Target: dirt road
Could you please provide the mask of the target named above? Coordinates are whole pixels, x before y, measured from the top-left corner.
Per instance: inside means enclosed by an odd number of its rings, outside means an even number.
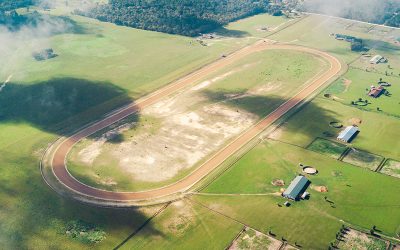
[[[339,73],[342,67],[340,62],[334,57],[324,52],[304,47],[284,44],[271,44],[265,41],[261,41],[242,49],[230,55],[204,67],[197,71],[186,76],[146,97],[139,100],[135,103],[110,115],[101,121],[94,124],[84,129],[70,137],[63,139],[54,150],[51,155],[50,163],[54,174],[63,185],[76,193],[101,200],[110,201],[131,201],[148,200],[158,198],[185,191],[202,179],[243,146],[257,136],[266,128],[272,124],[297,105],[311,95],[327,82]],[[330,69],[312,80],[309,84],[290,99],[281,105],[261,121],[239,136],[235,140],[215,154],[207,161],[187,176],[173,184],[157,189],[140,192],[113,192],[97,189],[86,185],[80,182],[70,175],[67,169],[66,162],[66,158],[69,152],[76,143],[82,139],[152,104],[184,87],[194,83],[252,53],[270,49],[280,49],[300,51],[322,57],[330,63]]]

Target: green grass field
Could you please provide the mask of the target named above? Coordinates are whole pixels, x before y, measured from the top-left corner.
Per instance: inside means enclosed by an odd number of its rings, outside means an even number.
[[[384,158],[378,155],[370,154],[372,153],[362,151],[355,149],[351,149],[349,152],[343,159],[344,162],[350,163],[354,165],[362,167],[375,171],[382,162]]]
[[[202,249],[223,249],[227,247],[239,232],[243,226],[235,221],[230,220],[195,203],[187,201],[179,201],[171,204],[160,216],[155,218],[153,222],[156,226],[154,227],[146,227],[142,230],[131,240],[126,243],[121,249]],[[154,230],[157,230],[159,233],[155,235]]]
[[[245,155],[235,164],[202,192],[221,195],[197,195],[192,198],[231,217],[249,225],[263,232],[270,230],[277,234],[279,238],[283,236],[292,243],[296,242],[307,249],[325,249],[334,238],[336,233],[344,222],[369,229],[374,225],[388,235],[394,236],[398,231],[399,221],[397,192],[400,192],[400,183],[395,178],[368,171],[295,146],[273,141],[265,141]],[[278,203],[282,203],[286,200],[274,194],[279,191],[279,187],[273,186],[270,182],[276,178],[284,180],[287,186],[294,177],[301,172],[298,166],[299,162],[316,167],[320,173],[316,176],[308,176],[312,183],[308,190],[311,194],[310,200],[297,202],[290,207],[277,207]],[[321,185],[328,187],[328,193],[320,193],[316,191],[311,187]],[[227,196],[222,194],[265,194],[265,196]],[[334,202],[335,208],[331,207],[329,203],[324,200],[324,195]]]
[[[276,137],[277,139],[304,147],[308,145],[317,137],[331,139],[335,139],[340,130],[329,126],[329,123],[333,121],[339,121],[345,126],[352,125],[356,119],[357,122],[361,120],[361,124],[358,124],[360,132],[357,136],[350,144],[357,149],[363,150],[389,158],[399,159],[400,152],[392,149],[399,147],[399,140],[392,140],[399,137],[399,130],[400,122],[398,118],[392,117],[376,112],[367,112],[360,109],[331,100],[324,97],[317,97],[317,98],[289,119],[287,123],[283,126]],[[317,118],[319,122],[303,122],[312,120]]]
[[[307,148],[308,149],[315,152],[327,155],[333,158],[338,159],[346,149],[347,147],[344,145],[340,143],[320,138],[318,138],[310,144]]]

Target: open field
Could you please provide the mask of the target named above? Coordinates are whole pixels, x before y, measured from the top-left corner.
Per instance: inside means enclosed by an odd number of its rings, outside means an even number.
[[[273,110],[307,84],[308,80],[319,73],[327,67],[326,62],[315,56],[306,53],[293,51],[272,50],[259,52],[248,56],[173,95],[169,96],[142,110],[138,122],[131,119],[126,123],[118,124],[117,128],[113,125],[98,136],[80,141],[70,155],[69,170],[78,180],[95,187],[113,191],[137,191],[160,187],[173,183],[190,173],[200,162],[204,162],[205,158]]]
[[[278,17],[271,16],[269,15],[262,14],[251,17],[228,24],[225,28],[229,30],[234,30],[239,31],[246,32],[248,36],[261,37],[259,38],[265,37],[275,32],[292,24],[299,19],[291,19],[283,17],[284,16]],[[225,33],[222,30],[221,33]]]
[[[4,75],[13,74],[15,81],[33,84],[56,77],[84,78],[94,81],[107,81],[126,90],[132,98],[136,98],[152,91],[184,74],[218,58],[221,54],[228,53],[245,45],[250,41],[246,38],[223,39],[218,42],[214,42],[212,46],[202,46],[193,38],[165,34],[134,29],[115,25],[77,16],[61,16],[61,21],[65,27],[65,33],[50,34],[48,41],[37,39],[28,42],[28,46],[21,48],[11,59],[17,63],[2,65],[0,76]],[[31,50],[43,49],[42,46],[49,46],[59,55],[51,60],[38,62],[31,58]]]
[[[123,241],[156,211],[159,207],[117,210],[86,206],[58,195],[43,182],[38,165],[45,148],[61,134],[70,132],[137,97],[141,96],[198,67],[220,56],[247,43],[252,39],[237,38],[224,41],[209,47],[197,46],[191,38],[173,36],[121,27],[76,16],[67,16],[75,22],[75,29],[62,34],[52,34],[46,46],[51,46],[59,56],[53,60],[37,62],[31,58],[31,42],[26,40],[22,49],[12,52],[16,55],[10,61],[0,60],[0,74],[1,84],[12,74],[11,80],[0,93],[1,110],[0,127],[0,164],[2,173],[0,177],[0,246],[6,249],[94,249],[112,249]],[[106,232],[106,239],[96,244],[86,244],[65,234],[67,226],[76,219],[93,224]],[[34,40],[33,45],[42,41]],[[152,228],[151,222],[147,227]]]
[[[284,236],[292,244],[296,242],[307,249],[323,249],[334,239],[336,233],[344,222],[359,226],[368,229],[375,225],[387,235],[395,236],[399,229],[398,222],[400,218],[398,212],[399,201],[397,194],[400,190],[400,183],[394,178],[365,170],[301,148],[283,143],[271,141],[265,141],[249,152],[228,170],[201,192],[205,194],[193,195],[193,199],[263,232],[270,230],[280,237]],[[278,203],[282,203],[286,200],[276,194],[280,188],[272,185],[271,181],[277,178],[284,180],[286,187],[294,177],[301,172],[298,166],[299,162],[317,168],[319,172],[317,176],[306,176],[312,181],[311,186],[307,191],[311,193],[310,200],[295,202],[290,208],[276,206]],[[318,186],[325,186],[329,189],[327,193],[320,193],[314,189]],[[334,203],[334,207],[324,200],[325,196]]]
[[[238,233],[243,226],[236,222],[212,212],[197,204],[183,200],[171,204],[161,215],[155,218],[153,222],[156,227],[146,227],[142,230],[132,239],[125,244],[121,249],[190,249],[223,249],[228,246]],[[161,232],[158,234],[154,234],[154,230]]]

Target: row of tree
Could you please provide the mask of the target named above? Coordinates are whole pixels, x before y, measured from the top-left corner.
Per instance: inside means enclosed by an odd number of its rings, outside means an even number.
[[[33,4],[34,1],[32,0],[0,0],[0,10],[3,13],[7,11],[14,10],[18,8],[25,7]]]
[[[206,33],[232,21],[260,13],[272,11],[269,4],[269,0],[172,0],[110,0],[108,4],[104,5],[98,5],[88,12],[77,11],[77,13],[120,25],[143,29],[190,36],[195,36],[201,33]],[[279,13],[279,10],[274,9],[273,11]]]

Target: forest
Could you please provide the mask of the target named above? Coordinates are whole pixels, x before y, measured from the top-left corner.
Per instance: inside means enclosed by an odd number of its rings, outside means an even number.
[[[80,14],[117,24],[141,29],[157,31],[174,34],[179,34],[189,36],[194,36],[211,31],[232,21],[253,15],[266,12],[275,12],[279,15],[279,10],[269,8],[269,0],[164,0],[110,0],[108,5],[99,5],[90,11],[85,13],[77,11]]]

